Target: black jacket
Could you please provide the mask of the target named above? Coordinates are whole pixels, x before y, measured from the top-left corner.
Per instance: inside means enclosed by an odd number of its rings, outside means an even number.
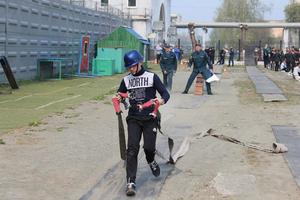
[[[130,107],[128,115],[131,116],[148,116],[153,110],[153,108],[148,108],[141,111],[138,110],[137,107],[138,104],[142,104],[152,99],[156,99],[156,90],[165,102],[165,103],[169,100],[170,96],[168,92],[158,76],[154,73],[147,71],[142,68],[136,75],[129,74],[122,79],[118,92],[126,93],[127,91],[129,94],[129,99]]]

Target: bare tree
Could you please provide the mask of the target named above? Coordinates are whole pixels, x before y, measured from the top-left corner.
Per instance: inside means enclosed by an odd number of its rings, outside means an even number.
[[[265,12],[270,11],[270,6],[264,4],[259,0],[223,0],[223,2],[219,8],[217,9],[216,14],[215,21],[220,22],[262,22],[264,17]],[[236,47],[238,46],[238,41],[240,37],[240,29],[214,29],[210,36],[212,44],[216,44],[219,39],[222,46],[226,45]],[[252,29],[247,31],[246,38],[247,42],[258,42],[258,40],[267,41],[273,40],[270,30],[264,29]]]

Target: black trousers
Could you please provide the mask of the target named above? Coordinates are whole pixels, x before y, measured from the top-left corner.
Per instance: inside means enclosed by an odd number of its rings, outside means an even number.
[[[156,54],[156,59],[158,65],[160,62],[161,54]]]
[[[193,71],[190,76],[188,80],[187,84],[184,91],[187,92],[188,92],[194,80],[199,73],[201,73],[204,79],[208,79],[211,75],[210,71],[208,69],[204,71],[199,72],[201,71],[197,70],[199,71],[193,70]],[[205,80],[206,86],[207,92],[209,95],[211,92],[211,84],[206,82]]]
[[[278,70],[280,67],[280,62],[279,61],[275,61],[275,71],[279,71]]]
[[[264,66],[266,69],[269,63],[269,57],[265,57],[263,58],[264,62]]]
[[[230,57],[228,62],[228,66],[230,66],[232,64],[233,67],[234,65],[234,59]]]
[[[127,160],[126,170],[127,176],[127,182],[130,178],[130,181],[135,181],[136,177],[138,161],[138,156],[140,144],[141,136],[143,135],[144,144],[143,148],[145,153],[147,162],[150,163],[154,160],[156,148],[157,123],[157,120],[151,116],[143,118],[134,117],[128,116],[126,120],[128,127],[128,137]]]

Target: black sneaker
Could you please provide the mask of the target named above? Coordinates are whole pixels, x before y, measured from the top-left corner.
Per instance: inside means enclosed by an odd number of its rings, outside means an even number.
[[[154,160],[153,162],[149,163],[149,165],[154,176],[157,177],[160,175],[160,168],[156,161]]]
[[[182,94],[187,94],[188,92],[187,91],[183,91]]]
[[[127,182],[126,191],[126,195],[129,196],[134,196],[136,193],[136,186],[134,182],[129,182],[128,184]]]
[[[212,92],[208,92],[208,95],[213,95],[213,93]]]

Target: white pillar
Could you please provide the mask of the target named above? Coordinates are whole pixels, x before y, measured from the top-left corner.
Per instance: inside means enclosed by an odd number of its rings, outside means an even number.
[[[202,46],[204,50],[206,47],[206,40],[207,32],[208,32],[207,28],[202,28],[202,39],[203,43]]]
[[[284,52],[286,52],[286,49],[289,45],[289,29],[285,28],[283,30],[283,42]]]

